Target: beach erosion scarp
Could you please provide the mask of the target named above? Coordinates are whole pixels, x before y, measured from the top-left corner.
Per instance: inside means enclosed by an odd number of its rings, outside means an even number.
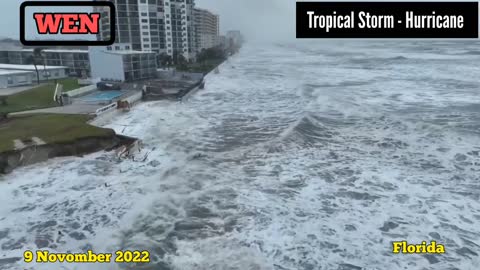
[[[46,161],[51,158],[71,156],[80,156],[104,150],[111,151],[114,149],[133,144],[137,139],[117,134],[112,130],[108,134],[100,136],[96,136],[80,138],[69,142],[55,143],[51,143],[40,145],[36,145],[28,146],[22,149],[7,151],[0,153],[0,174],[8,174],[18,167],[31,165],[37,163]]]
[[[105,133],[100,135],[80,137],[69,141],[58,142],[54,142],[38,145],[31,145],[18,149],[0,152],[0,174],[7,174],[19,167],[26,166],[46,161],[51,158],[73,156],[81,156],[101,151],[107,151],[118,150],[121,155],[128,155],[131,150],[141,144],[139,139],[118,134],[113,129],[108,129]],[[204,77],[214,71],[212,70],[206,74],[179,72],[175,73],[177,81],[184,81],[183,83],[177,82],[180,84],[176,93],[172,95],[175,100],[181,99],[196,92],[198,89],[203,87]],[[102,113],[89,121],[88,124],[99,128],[112,119],[122,113],[122,111],[112,107],[112,109]],[[143,94],[143,98],[134,98],[130,101],[132,106],[138,104],[143,99],[143,101],[151,101],[160,99],[170,99],[168,94],[161,92],[158,98]],[[221,66],[225,61],[223,61],[215,67]]]

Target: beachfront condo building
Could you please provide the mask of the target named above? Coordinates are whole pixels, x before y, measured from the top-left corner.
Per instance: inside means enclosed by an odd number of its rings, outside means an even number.
[[[196,51],[199,52],[205,49],[211,48],[220,45],[221,40],[219,34],[219,16],[207,10],[203,9],[195,8],[194,11],[194,17],[196,40]]]
[[[243,35],[242,35],[240,31],[236,30],[232,30],[227,32],[226,37],[227,43],[232,43],[236,46],[237,46],[241,45],[244,41]]]
[[[90,76],[90,64],[88,52],[87,50],[77,49],[45,49],[41,52],[45,61],[45,65],[52,66],[63,66],[67,67],[67,75],[75,77],[85,77]],[[33,54],[34,49],[28,49],[17,48],[13,49],[0,50],[0,63],[4,64],[27,65],[31,64],[29,57],[30,58]]]
[[[186,60],[195,58],[196,41],[193,18],[194,16],[194,0],[109,0],[116,5],[116,42],[124,44],[130,44],[129,50],[144,51],[151,51],[160,54],[166,54],[175,59],[181,54]],[[109,14],[106,10],[101,10],[102,14],[100,32],[98,38],[102,40],[108,40],[110,35]],[[108,1],[106,0],[96,0],[99,1]]]
[[[128,49],[130,45],[118,43],[108,47],[101,47],[93,46],[89,48],[89,53],[91,61],[92,73],[92,78],[110,81],[130,82],[150,79],[156,77],[157,69],[157,57],[155,52],[149,51],[142,51],[130,50]]]

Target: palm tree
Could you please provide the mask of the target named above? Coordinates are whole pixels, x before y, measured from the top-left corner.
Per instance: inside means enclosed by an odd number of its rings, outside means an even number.
[[[0,105],[5,106],[7,105],[7,96],[0,96]],[[2,114],[4,113],[0,113],[0,120],[1,120],[3,116]]]
[[[49,75],[46,70],[46,65],[45,56],[43,52],[43,48],[35,48],[33,52],[33,55],[36,61],[36,63],[42,63],[44,68],[44,77],[48,80]]]
[[[187,60],[183,54],[179,54],[177,57],[177,61],[179,65],[180,64],[182,65],[186,63],[187,61]]]
[[[159,57],[160,64],[165,67],[170,67],[172,64],[172,58],[171,56],[164,53],[162,53]]]
[[[174,50],[173,53],[173,63],[175,66],[178,62],[178,54],[177,50]]]
[[[40,84],[40,80],[39,71],[38,72],[36,57],[35,59],[34,55],[30,55],[27,60],[27,61],[29,64],[33,64],[34,66],[37,78],[37,84]]]
[[[158,56],[159,64],[163,66],[167,66],[168,62],[167,64],[168,60],[167,59],[167,54],[163,53]]]

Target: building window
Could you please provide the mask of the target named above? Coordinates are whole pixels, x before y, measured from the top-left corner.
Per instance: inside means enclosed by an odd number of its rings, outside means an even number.
[[[126,51],[127,50],[130,50],[130,46],[126,45],[128,46],[125,46]]]
[[[13,84],[13,78],[10,76],[7,77],[8,83],[9,85]]]
[[[144,25],[143,24],[142,29],[148,29],[148,25]]]
[[[107,48],[108,51],[111,51],[112,49],[111,45],[110,47],[109,45]]]
[[[141,22],[144,23],[148,23],[148,19],[142,19]]]
[[[146,3],[146,0],[140,0],[140,3]]]
[[[115,46],[115,50],[120,50],[120,46]]]
[[[146,13],[142,12],[141,15],[142,16],[148,16],[148,13]]]

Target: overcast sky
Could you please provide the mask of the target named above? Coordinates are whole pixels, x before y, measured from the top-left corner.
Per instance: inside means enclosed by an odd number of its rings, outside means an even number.
[[[249,40],[268,40],[294,38],[295,28],[295,0],[196,0],[196,6],[202,8],[208,9],[220,15],[221,19],[221,32],[223,33],[229,30],[236,29],[241,30]],[[23,0],[1,0],[0,9],[0,37],[7,37],[18,38],[19,32],[19,9],[20,5]]]
[[[206,8],[220,15],[221,19],[221,32],[225,32],[232,29],[240,29],[249,39],[262,40],[288,39],[295,38],[295,28],[296,24],[295,19],[295,0],[196,0],[197,6]]]

